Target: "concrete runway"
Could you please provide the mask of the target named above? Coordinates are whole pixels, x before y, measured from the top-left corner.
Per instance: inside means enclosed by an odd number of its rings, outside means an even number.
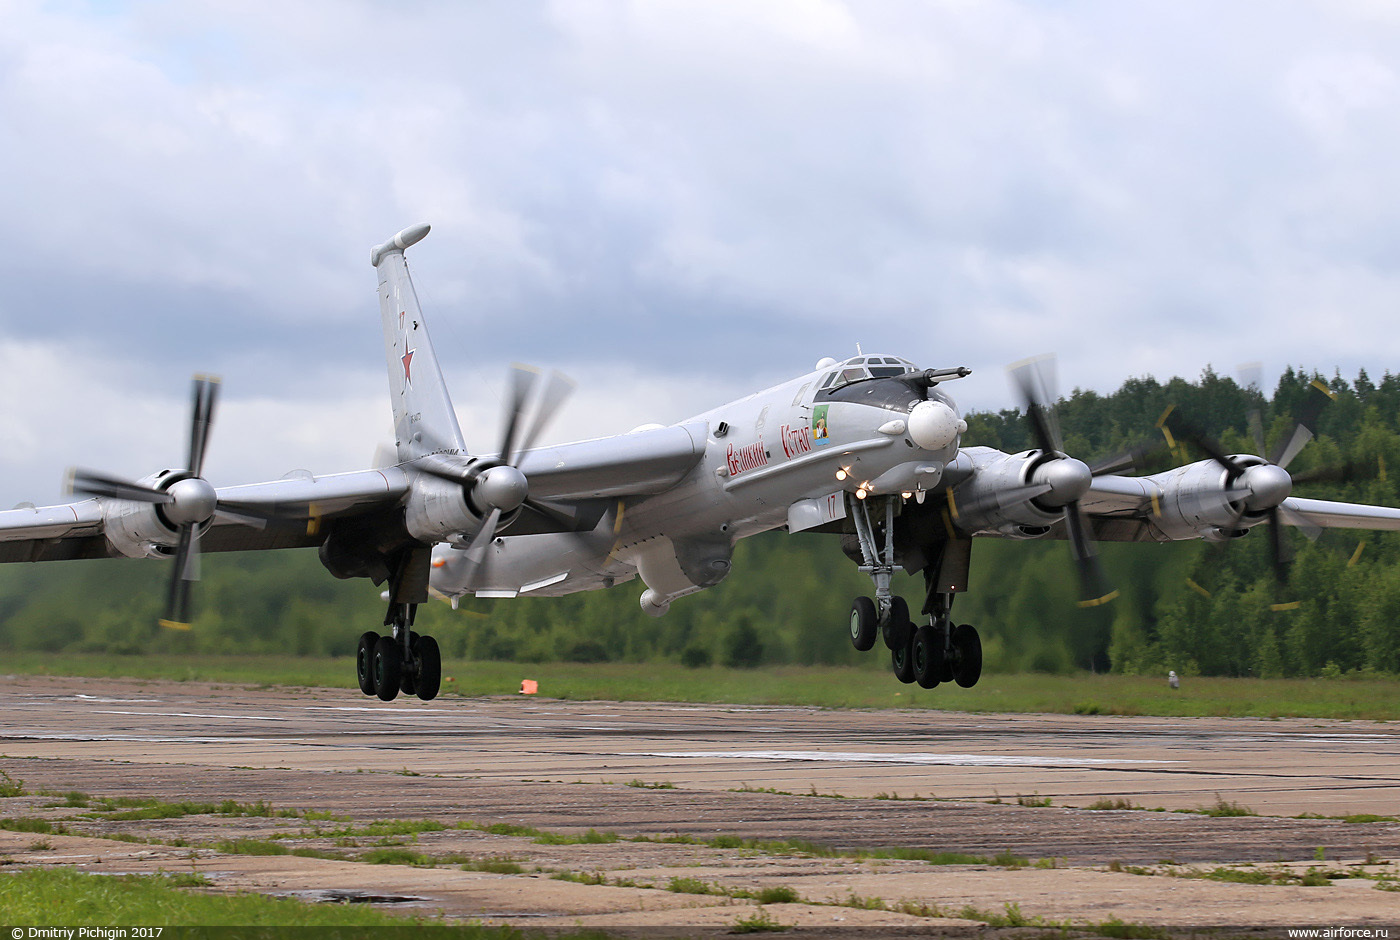
[[[577,702],[518,697],[381,703],[350,691],[43,677],[0,677],[0,770],[23,782],[29,795],[0,798],[0,816],[49,818],[67,831],[51,837],[0,830],[0,857],[8,867],[72,865],[91,871],[156,871],[198,862],[219,890],[314,894],[325,889],[428,896],[422,903],[446,916],[534,926],[673,927],[722,934],[748,909],[726,895],[678,895],[665,887],[673,879],[700,879],[748,891],[776,885],[794,888],[804,902],[776,906],[785,924],[874,928],[956,923],[964,906],[996,912],[1011,904],[1048,922],[1098,923],[1108,917],[1148,924],[1400,923],[1400,822],[1291,817],[1301,814],[1400,816],[1400,729],[1383,723],[1009,715]],[[518,875],[364,864],[357,858],[380,843],[362,839],[349,849],[311,817],[203,813],[150,819],[88,813],[45,795],[77,790],[95,797],[137,797],[213,805],[226,800],[334,813],[335,827],[387,820],[434,820],[442,826],[412,838],[410,848],[444,858],[513,858],[526,870]],[[1326,887],[1226,883],[1181,877],[1182,867],[1308,870],[1320,857],[1353,870]],[[351,854],[342,860],[223,853],[219,839],[284,839],[283,844]],[[1177,810],[1235,801],[1264,816],[1216,818],[1198,813],[1082,810],[1101,799]],[[1040,863],[934,865],[888,858],[902,848],[991,858],[1006,852]],[[803,842],[883,855],[867,860],[715,843],[716,835],[763,844]],[[619,842],[542,843],[517,830],[481,831],[497,822],[552,832],[612,831]],[[554,880],[557,871],[604,873],[597,885]],[[877,911],[849,901],[868,896],[891,902]],[[655,841],[674,834],[697,841]]]
[[[488,782],[642,782],[710,792],[744,788],[863,797],[893,795],[965,801],[1047,797],[1057,806],[1085,806],[1100,800],[1126,800],[1146,808],[1191,809],[1226,799],[1267,815],[1400,815],[1400,729],[1383,723],[1321,721],[1014,715],[558,701],[528,698],[402,700],[386,704],[350,691],[257,689],[187,683],[11,677],[0,683],[0,751],[8,756],[320,771],[408,771]]]

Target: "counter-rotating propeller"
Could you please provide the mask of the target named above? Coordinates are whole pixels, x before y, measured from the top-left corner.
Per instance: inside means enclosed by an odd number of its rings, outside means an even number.
[[[1270,555],[1275,577],[1281,584],[1287,580],[1289,560],[1282,524],[1286,522],[1298,528],[1311,539],[1316,539],[1322,530],[1314,521],[1282,505],[1291,493],[1295,480],[1287,471],[1288,466],[1314,437],[1318,420],[1325,405],[1332,400],[1333,394],[1319,381],[1314,381],[1291,432],[1281,440],[1270,455],[1265,457],[1266,444],[1259,412],[1253,409],[1249,415],[1249,423],[1258,458],[1242,460],[1225,452],[1222,444],[1171,407],[1157,423],[1172,446],[1176,437],[1194,445],[1225,470],[1226,494],[1237,509],[1230,529],[1236,528],[1246,515],[1263,518],[1268,522]],[[1329,468],[1313,474],[1303,474],[1295,479],[1299,482],[1335,472]]]
[[[572,532],[580,521],[568,508],[530,497],[528,480],[516,464],[521,454],[530,449],[575,388],[575,382],[555,370],[545,377],[536,369],[515,363],[512,367],[501,443],[498,457],[463,465],[437,457],[422,458],[414,467],[432,476],[461,485],[472,508],[482,514],[482,524],[467,545],[464,584],[470,585],[503,518],[524,505]]]
[[[1080,607],[1100,606],[1116,598],[1119,592],[1108,584],[1089,535],[1089,524],[1079,503],[1089,490],[1093,477],[1129,466],[1144,455],[1134,451],[1101,462],[1093,467],[1065,454],[1054,407],[1053,358],[1047,356],[1023,361],[1008,368],[1011,379],[1021,397],[1036,445],[1042,452],[1041,462],[1034,468],[1020,496],[1045,510],[1061,509],[1068,539],[1081,584]]]
[[[219,500],[215,489],[202,475],[219,389],[219,379],[196,375],[193,385],[193,396],[186,470],[174,476],[174,481],[159,488],[87,470],[75,469],[70,471],[67,487],[70,493],[152,504],[163,522],[178,532],[175,557],[162,626],[188,628],[191,582],[199,580],[199,539],[205,528],[216,516],[244,524],[262,528],[270,517],[245,507]]]

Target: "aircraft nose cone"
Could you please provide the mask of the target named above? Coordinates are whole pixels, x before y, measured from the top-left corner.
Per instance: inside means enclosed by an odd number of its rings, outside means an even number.
[[[1292,482],[1291,477],[1285,469],[1276,465],[1267,464],[1249,467],[1244,474],[1244,483],[1250,492],[1245,502],[1248,507],[1253,510],[1270,509],[1279,505],[1291,494]]]
[[[941,451],[955,442],[960,434],[966,430],[966,423],[944,402],[935,400],[919,401],[912,409],[907,424],[908,434],[915,444],[927,451]]]
[[[165,516],[176,525],[198,524],[208,521],[214,514],[217,504],[217,496],[215,488],[204,479],[196,477],[177,481],[167,490],[173,501],[165,506]]]
[[[1036,470],[1034,476],[1035,481],[1052,487],[1049,492],[1040,497],[1039,501],[1049,506],[1061,506],[1080,499],[1087,493],[1092,483],[1092,474],[1089,467],[1082,461],[1068,456],[1049,461]]]
[[[523,503],[528,494],[528,483],[524,474],[515,467],[505,465],[491,468],[484,473],[476,484],[476,492],[482,502],[505,513],[512,511]]]

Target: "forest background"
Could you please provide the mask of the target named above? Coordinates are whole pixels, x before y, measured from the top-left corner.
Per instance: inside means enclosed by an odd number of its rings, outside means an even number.
[[[1101,608],[1077,608],[1078,584],[1066,542],[979,540],[975,543],[970,590],[956,600],[955,619],[979,627],[988,672],[1101,672],[1273,677],[1400,674],[1400,535],[1328,529],[1313,543],[1288,526],[1287,543],[1293,556],[1286,581],[1275,579],[1265,531],[1229,543],[1099,544],[1106,572],[1122,596]],[[437,637],[447,658],[528,662],[678,662],[686,665],[885,664],[887,656],[857,653],[848,640],[846,624],[851,599],[872,589],[830,536],[774,532],[739,543],[731,577],[714,589],[677,601],[666,616],[655,620],[640,612],[638,583],[561,598],[464,601],[459,612],[435,601],[419,612],[418,628]],[[313,550],[204,556],[192,631],[176,633],[155,626],[165,594],[166,566],[129,560],[0,566],[0,650],[134,654],[146,652],[352,656],[361,631],[379,628],[383,602],[368,581],[336,581],[322,569]],[[1247,415],[1259,410],[1270,450],[1290,435],[1317,379],[1335,396],[1317,420],[1318,436],[1288,468],[1295,476],[1314,472],[1320,479],[1295,487],[1295,495],[1397,506],[1396,473],[1400,473],[1400,376],[1341,378],[1289,367],[1270,396],[1206,369],[1198,381],[1131,379],[1110,396],[1077,389],[1056,408],[1067,452],[1089,461],[1162,436],[1155,423],[1171,405],[1235,453],[1254,452]],[[1025,418],[1016,410],[971,414],[963,445],[986,444],[1012,453],[1032,446]],[[902,575],[897,584],[916,611],[922,602],[922,579]],[[1205,455],[1163,452],[1149,471]]]

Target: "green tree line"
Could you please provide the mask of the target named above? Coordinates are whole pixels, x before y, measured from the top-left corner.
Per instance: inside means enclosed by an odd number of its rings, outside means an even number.
[[[1066,543],[979,539],[974,547],[971,585],[955,604],[955,618],[979,627],[989,671],[1177,672],[1237,676],[1306,676],[1358,671],[1400,675],[1400,540],[1393,534],[1328,530],[1314,544],[1289,527],[1286,540],[1294,555],[1285,584],[1275,580],[1264,530],[1224,545],[1195,543],[1100,545],[1107,574],[1122,595],[1111,604],[1086,610],[1076,607],[1077,581]],[[559,598],[465,601],[457,612],[435,601],[419,612],[418,630],[437,636],[447,657],[523,661],[674,661],[691,665],[884,664],[884,652],[857,654],[846,637],[850,599],[872,589],[831,536],[777,532],[746,540],[736,550],[732,576],[714,589],[677,601],[665,617],[651,619],[638,608],[639,584]],[[322,569],[313,550],[205,556],[192,630],[178,633],[156,627],[169,570],[163,563],[125,560],[0,566],[0,649],[138,654],[151,651],[352,656],[360,632],[379,627],[385,605],[369,581],[336,581]],[[1067,451],[1089,461],[1162,436],[1155,424],[1170,405],[1222,442],[1229,452],[1254,452],[1247,414],[1260,411],[1269,449],[1288,437],[1317,379],[1335,395],[1317,422],[1318,436],[1289,467],[1291,473],[1336,470],[1294,490],[1300,496],[1400,505],[1391,472],[1400,472],[1400,376],[1342,378],[1289,368],[1270,396],[1207,369],[1198,381],[1131,379],[1110,396],[1077,389],[1056,407]],[[986,444],[1012,452],[1032,447],[1025,418],[1011,410],[969,415],[964,444]],[[916,611],[922,602],[922,579],[901,576],[898,585]],[[1204,455],[1179,452],[1157,456],[1155,470]]]

